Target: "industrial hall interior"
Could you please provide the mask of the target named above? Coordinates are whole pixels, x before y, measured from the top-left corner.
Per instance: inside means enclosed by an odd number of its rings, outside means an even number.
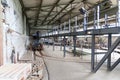
[[[0,0],[0,80],[120,80],[120,22],[120,0]]]

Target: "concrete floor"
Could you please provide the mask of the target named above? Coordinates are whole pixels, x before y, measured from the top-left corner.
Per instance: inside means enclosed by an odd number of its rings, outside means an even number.
[[[51,46],[47,47],[49,46],[44,46],[44,54],[52,57],[44,57],[45,61],[47,65],[50,77],[50,80],[120,80],[120,74],[119,76],[120,70],[120,65],[119,65],[112,71],[111,72],[107,71],[106,66],[106,64],[105,64],[95,73],[91,73],[90,66],[91,66],[90,61],[89,59],[87,60],[86,61],[87,57],[86,55],[85,58],[86,58],[85,60],[83,56],[82,60],[80,57],[73,57],[73,55],[71,54],[66,54],[66,58],[63,58],[63,52],[62,50],[61,52],[59,47],[55,47],[55,51],[53,51],[53,47]],[[47,77],[47,73],[45,69],[44,71],[44,75],[43,80],[48,80]],[[88,59],[89,57],[90,59],[90,55],[88,55]]]

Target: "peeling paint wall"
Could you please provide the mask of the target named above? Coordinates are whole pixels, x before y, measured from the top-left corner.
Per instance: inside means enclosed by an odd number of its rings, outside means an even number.
[[[17,54],[19,54],[20,58],[26,51],[26,43],[28,40],[28,36],[26,36],[26,20],[25,15],[23,18],[22,13],[22,8],[20,4],[19,0],[6,0],[7,2],[8,7],[7,5],[7,7],[3,7],[4,11],[5,12],[2,12],[4,16],[3,21],[4,19],[3,26],[3,58],[4,58],[3,60],[4,64],[9,63],[13,62],[12,61],[11,58],[15,60],[13,61],[16,62]],[[13,49],[16,52],[14,53],[13,54]]]
[[[3,63],[3,34],[1,33],[3,33],[2,20],[3,16],[1,12],[2,12],[2,6],[0,4],[0,67]],[[2,0],[0,0],[0,1],[1,1]]]

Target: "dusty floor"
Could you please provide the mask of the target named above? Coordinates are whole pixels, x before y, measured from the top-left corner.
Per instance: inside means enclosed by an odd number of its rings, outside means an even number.
[[[48,73],[45,66],[42,68],[44,68],[43,73],[43,79],[41,80],[48,80],[48,74],[49,72],[49,80],[120,80],[120,74],[119,76],[120,70],[120,65],[117,66],[114,70],[110,72],[111,71],[107,71],[106,67],[106,63],[104,63],[104,64],[96,73],[92,73],[90,67],[91,69],[90,59],[90,55],[88,55],[77,57],[73,57],[73,54],[67,53],[66,52],[66,56],[64,59],[63,55],[63,51],[61,51],[59,46],[55,46],[55,50],[53,52],[53,46],[44,46],[44,50],[43,52],[45,56],[44,57],[45,62],[47,66],[48,71]],[[27,57],[27,59],[31,59],[32,55],[28,54],[24,57]],[[30,80],[40,80],[40,78],[35,78],[37,79],[27,79]],[[37,58],[38,61],[42,61],[42,59],[38,57]],[[115,59],[115,56],[113,56],[113,59]],[[27,52],[30,53],[32,52]],[[100,57],[101,59],[101,54]],[[99,56],[98,59],[99,61]]]
[[[49,46],[44,46],[45,52],[43,53],[47,53],[45,54],[53,57],[44,57],[46,63],[48,68],[50,80],[120,80],[120,74],[119,76],[120,70],[120,65],[119,65],[112,71],[111,72],[107,71],[106,66],[106,64],[103,65],[98,72],[94,73],[91,73],[90,66],[91,66],[90,64],[90,60],[85,59],[87,58],[87,56],[84,57],[83,55],[83,58],[77,57],[71,57],[74,56],[70,54],[66,54],[66,58],[63,58],[63,51],[60,51],[60,47],[55,47],[55,51],[53,51],[53,47],[51,46],[47,47]],[[44,70],[44,75],[43,80],[48,80],[47,76],[47,72],[45,71]],[[89,58],[90,56],[88,55]]]

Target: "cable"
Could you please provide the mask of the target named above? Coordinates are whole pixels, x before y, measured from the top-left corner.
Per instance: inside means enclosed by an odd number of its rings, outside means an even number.
[[[48,80],[50,80],[50,76],[48,68],[44,58],[43,55],[41,56],[34,54],[40,58],[42,58],[44,64],[48,75]]]
[[[43,61],[48,75],[48,80],[50,80],[50,76],[48,68],[46,63],[43,57],[42,55],[42,57]]]

